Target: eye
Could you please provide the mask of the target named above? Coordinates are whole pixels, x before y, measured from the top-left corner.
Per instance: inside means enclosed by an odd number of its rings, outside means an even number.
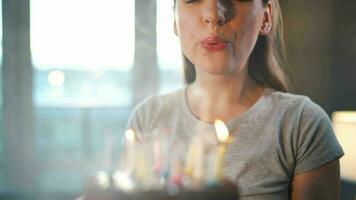
[[[249,2],[253,0],[232,0],[233,3],[240,3]]]
[[[199,1],[197,0],[186,0],[185,3],[193,3]]]

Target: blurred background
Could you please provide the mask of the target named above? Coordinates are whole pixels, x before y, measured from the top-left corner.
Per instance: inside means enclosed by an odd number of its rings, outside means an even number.
[[[169,92],[183,85],[182,78],[179,44],[173,33],[173,19],[172,0],[1,0],[0,36],[2,40],[0,51],[1,66],[0,71],[0,199],[16,199],[56,200],[73,199],[79,195],[83,189],[85,177],[97,170],[108,168],[105,155],[109,151],[107,147],[112,141],[119,145],[130,112],[137,103],[149,95]],[[291,67],[287,69],[294,86],[294,93],[307,95],[322,106],[338,125],[337,134],[347,150],[348,162],[343,163],[342,200],[356,199],[356,131],[355,126],[356,120],[352,112],[336,116],[334,111],[356,111],[356,28],[355,17],[356,1],[352,0],[337,1],[333,0],[286,0],[281,2],[284,11],[285,29],[288,56]]]

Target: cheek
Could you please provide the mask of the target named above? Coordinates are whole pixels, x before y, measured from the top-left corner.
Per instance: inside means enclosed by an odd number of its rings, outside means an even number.
[[[236,34],[235,36],[237,39],[237,43],[238,41],[237,47],[238,49],[247,50],[251,50],[254,48],[255,42],[256,42],[260,32],[261,22],[261,15],[257,12],[252,12],[254,13],[245,14],[245,17],[243,17],[239,18],[238,22],[239,26],[239,30]]]
[[[259,6],[256,6],[255,8],[250,11],[250,13],[246,19],[246,23],[250,24],[251,26],[251,30],[253,30],[256,36],[257,35],[258,35],[261,29],[262,23],[263,22],[264,8]]]
[[[191,56],[186,54],[191,54],[195,51],[192,50],[199,44],[200,37],[199,39],[199,30],[201,30],[204,28],[199,27],[195,17],[187,15],[180,17],[178,23],[177,22],[178,30],[178,35],[181,45],[182,50],[186,55],[186,56],[190,57]]]

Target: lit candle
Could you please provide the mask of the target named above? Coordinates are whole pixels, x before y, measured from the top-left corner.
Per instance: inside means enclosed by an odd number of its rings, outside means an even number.
[[[128,129],[125,133],[126,138],[128,142],[127,147],[127,165],[128,163],[127,169],[130,174],[132,173],[136,179],[137,178],[141,183],[142,184],[146,184],[147,180],[147,176],[148,164],[147,164],[145,155],[147,143],[144,143],[142,136],[135,133],[132,129]]]
[[[161,146],[159,138],[157,140],[156,138],[153,145],[154,161],[154,170],[156,174],[156,175],[160,175],[161,171]]]
[[[202,181],[204,177],[204,147],[201,138],[199,138],[201,137],[197,138],[195,145],[195,162],[194,166],[195,170],[193,174],[193,178],[198,181]]]
[[[169,183],[172,185],[177,186],[181,186],[182,184],[182,165],[181,161],[178,159],[173,159],[172,164],[171,162],[170,177]]]
[[[192,177],[193,173],[193,171],[194,165],[193,167],[194,156],[193,145],[192,142],[189,146],[186,158],[185,165],[185,174],[188,176]]]
[[[149,181],[148,175],[147,170],[148,172],[148,165],[146,161],[145,152],[146,152],[145,145],[146,144],[140,144],[140,145],[136,147],[136,151],[137,157],[134,168],[134,172],[136,177],[140,182],[142,184],[147,184],[147,181]]]
[[[126,157],[125,161],[126,161],[125,165],[126,170],[130,173],[134,170],[135,164],[135,133],[132,129],[128,129],[125,133],[125,137],[127,142],[125,146]]]
[[[226,143],[228,142],[229,136],[229,132],[227,128],[224,123],[220,120],[216,120],[215,123],[215,127],[218,140],[219,143],[218,146],[216,154],[215,171],[215,176],[217,180],[219,180],[223,179],[224,173],[224,158],[226,150]]]
[[[204,177],[204,164],[203,166],[204,160],[204,147],[200,137],[195,137],[189,147],[187,155],[186,162],[185,173],[192,178],[194,179],[192,180],[198,183],[202,181]]]

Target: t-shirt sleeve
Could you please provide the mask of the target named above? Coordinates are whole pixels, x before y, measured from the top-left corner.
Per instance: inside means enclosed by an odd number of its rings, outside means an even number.
[[[138,107],[135,107],[133,111],[131,113],[128,120],[126,127],[127,129],[131,129],[135,131],[141,131],[142,129],[142,121],[141,123]]]
[[[296,163],[294,171],[294,174],[298,174],[304,172],[312,170],[325,164],[331,161],[340,158],[344,154],[342,149],[335,136],[331,122],[328,116],[322,108],[313,102],[309,99],[305,99],[302,110],[300,114],[299,126],[298,130],[297,148]]]
[[[150,127],[150,123],[156,114],[158,103],[157,104],[157,100],[158,99],[153,96],[149,96],[144,100],[137,105],[133,110],[130,115],[126,126],[127,129],[131,129],[141,134],[146,131],[148,131]]]

